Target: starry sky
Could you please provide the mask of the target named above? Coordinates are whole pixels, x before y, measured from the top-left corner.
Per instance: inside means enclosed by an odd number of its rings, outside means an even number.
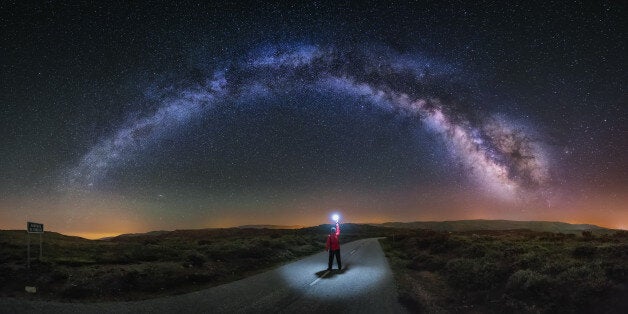
[[[354,1],[312,2],[262,6],[243,3],[165,2],[149,3],[7,2],[0,4],[1,153],[0,158],[0,229],[22,229],[26,219],[45,223],[46,229],[93,238],[129,232],[266,224],[310,226],[328,222],[330,213],[338,211],[347,222],[483,219],[552,220],[628,229],[628,110],[626,94],[627,5],[618,1],[531,1],[520,4],[484,1],[471,4],[467,1],[394,3]]]

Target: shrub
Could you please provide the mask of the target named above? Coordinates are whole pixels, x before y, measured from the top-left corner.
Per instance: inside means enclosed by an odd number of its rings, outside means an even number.
[[[613,238],[618,239],[628,239],[628,231],[624,230],[617,230],[612,236]]]
[[[159,243],[158,239],[154,238],[146,238],[148,239],[144,239],[143,242],[144,245],[154,245]]]
[[[95,264],[96,262],[95,260],[77,257],[71,258],[73,257],[67,257],[69,258],[62,257],[64,258],[58,258],[54,259],[54,262],[60,265],[64,265],[72,267],[78,267],[82,266]]]
[[[270,256],[272,252],[273,251],[269,248],[264,246],[253,246],[249,247],[244,247],[240,248],[237,252],[237,257],[240,258],[251,258],[258,259]]]
[[[574,265],[574,260],[570,258],[566,258],[563,256],[557,256],[547,260],[544,264],[539,270],[543,273],[551,276],[555,276]]]
[[[419,253],[416,257],[415,256],[409,264],[408,263],[408,268],[418,270],[424,270],[422,269],[433,271],[441,269],[445,266],[446,262],[445,260],[438,256],[423,253]]]
[[[557,276],[557,282],[563,294],[561,297],[565,303],[569,303],[578,308],[588,308],[600,303],[612,285],[607,279],[603,270],[599,265],[591,265],[584,264],[578,266],[572,267]]]
[[[255,239],[251,241],[251,245],[253,246],[257,246],[268,247],[271,245],[271,241],[266,239]]]
[[[549,257],[545,249],[540,250],[540,249],[531,248],[529,251],[519,256],[518,260],[516,262],[517,268],[528,269],[538,269],[543,268],[547,261]]]
[[[447,240],[448,236],[448,235],[443,234],[434,232],[431,232],[424,235],[414,238],[412,239],[416,241],[417,248],[422,249],[427,249],[431,247],[433,245],[437,243],[441,243]]]
[[[134,269],[123,274],[121,278],[121,282],[126,286],[130,288],[131,287],[136,287],[140,278],[140,273]]]
[[[608,263],[605,268],[605,273],[608,278],[618,283],[624,283],[628,281],[628,265],[624,264]]]
[[[609,252],[606,254],[608,254],[613,257],[623,259],[628,259],[628,244],[620,244],[618,245],[614,245],[605,249],[606,252]]]
[[[310,239],[305,238],[301,236],[291,236],[287,237],[282,237],[281,240],[291,245],[296,245],[300,246],[301,245],[305,245],[314,243],[314,240],[310,238]]]
[[[201,267],[204,265],[207,260],[205,256],[195,251],[193,251],[187,256],[185,261],[187,265],[194,267]]]
[[[506,289],[507,293],[513,296],[513,297],[525,300],[545,299],[546,295],[543,290],[548,286],[549,280],[546,276],[531,270],[518,270],[507,279]]]
[[[419,249],[429,249],[433,253],[442,253],[447,252],[460,246],[461,244],[460,242],[454,239],[451,239],[449,234],[443,233],[437,233],[433,232],[435,233],[430,233],[424,236],[418,237],[416,239],[416,244]]]
[[[190,282],[195,283],[203,283],[210,282],[216,278],[216,274],[210,273],[192,273],[187,276],[187,278]]]
[[[61,295],[66,298],[77,299],[85,298],[95,294],[95,291],[86,286],[82,285],[71,285],[63,291]]]
[[[521,254],[522,254],[526,251],[520,246],[508,246],[506,247],[501,249],[501,253],[504,258],[514,258]]]
[[[69,274],[66,272],[62,270],[58,269],[55,269],[50,275],[51,280],[54,281],[61,281],[66,280],[69,278]]]
[[[161,255],[158,247],[152,246],[137,246],[133,248],[130,254],[131,260],[135,262],[146,261],[156,261],[160,259]]]
[[[474,282],[475,272],[474,270],[475,266],[472,260],[468,259],[458,258],[449,261],[446,265],[446,272],[448,275],[448,279],[455,285],[459,287],[465,288],[469,286]]]
[[[449,261],[445,267],[445,273],[450,283],[459,288],[472,290],[481,289],[487,289],[500,284],[504,275],[504,270],[499,266],[484,259],[475,259],[457,258]]]
[[[477,258],[484,257],[486,253],[485,250],[486,250],[483,246],[475,244],[474,244],[470,246],[466,248],[465,248],[463,253],[466,257],[473,258]]]
[[[572,253],[574,257],[581,257],[579,258],[591,257],[595,255],[597,249],[595,246],[587,244],[577,246]]]

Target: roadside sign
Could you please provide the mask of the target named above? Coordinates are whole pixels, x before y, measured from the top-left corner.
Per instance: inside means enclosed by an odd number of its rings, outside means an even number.
[[[39,223],[29,222],[27,222],[27,231],[30,233],[43,233],[44,231],[44,225]]]
[[[40,249],[39,256],[39,260],[41,260],[43,255],[42,235],[44,232],[44,225],[39,223],[31,222],[27,222],[27,268],[30,268],[31,257],[30,248],[30,234],[33,233],[37,233],[40,235],[39,238],[39,243]]]

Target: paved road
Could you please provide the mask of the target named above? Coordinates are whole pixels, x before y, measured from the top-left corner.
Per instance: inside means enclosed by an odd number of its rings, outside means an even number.
[[[322,252],[258,275],[205,290],[171,297],[130,302],[90,303],[67,303],[30,301],[8,298],[0,298],[0,312],[7,313],[38,312],[43,313],[221,313],[349,313],[405,313],[404,309],[399,305],[391,271],[380,245],[376,239],[364,239],[341,245],[341,250],[344,270],[340,271],[336,270],[326,272],[327,252]]]

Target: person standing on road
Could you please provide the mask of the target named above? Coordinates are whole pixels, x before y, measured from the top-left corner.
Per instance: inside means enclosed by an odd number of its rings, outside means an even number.
[[[331,227],[331,233],[328,235],[326,245],[326,251],[329,251],[329,257],[328,266],[327,270],[331,270],[333,262],[334,255],[336,256],[336,260],[339,270],[343,269],[342,268],[340,252],[340,246],[338,237],[340,233],[340,226],[337,220],[335,227]]]

